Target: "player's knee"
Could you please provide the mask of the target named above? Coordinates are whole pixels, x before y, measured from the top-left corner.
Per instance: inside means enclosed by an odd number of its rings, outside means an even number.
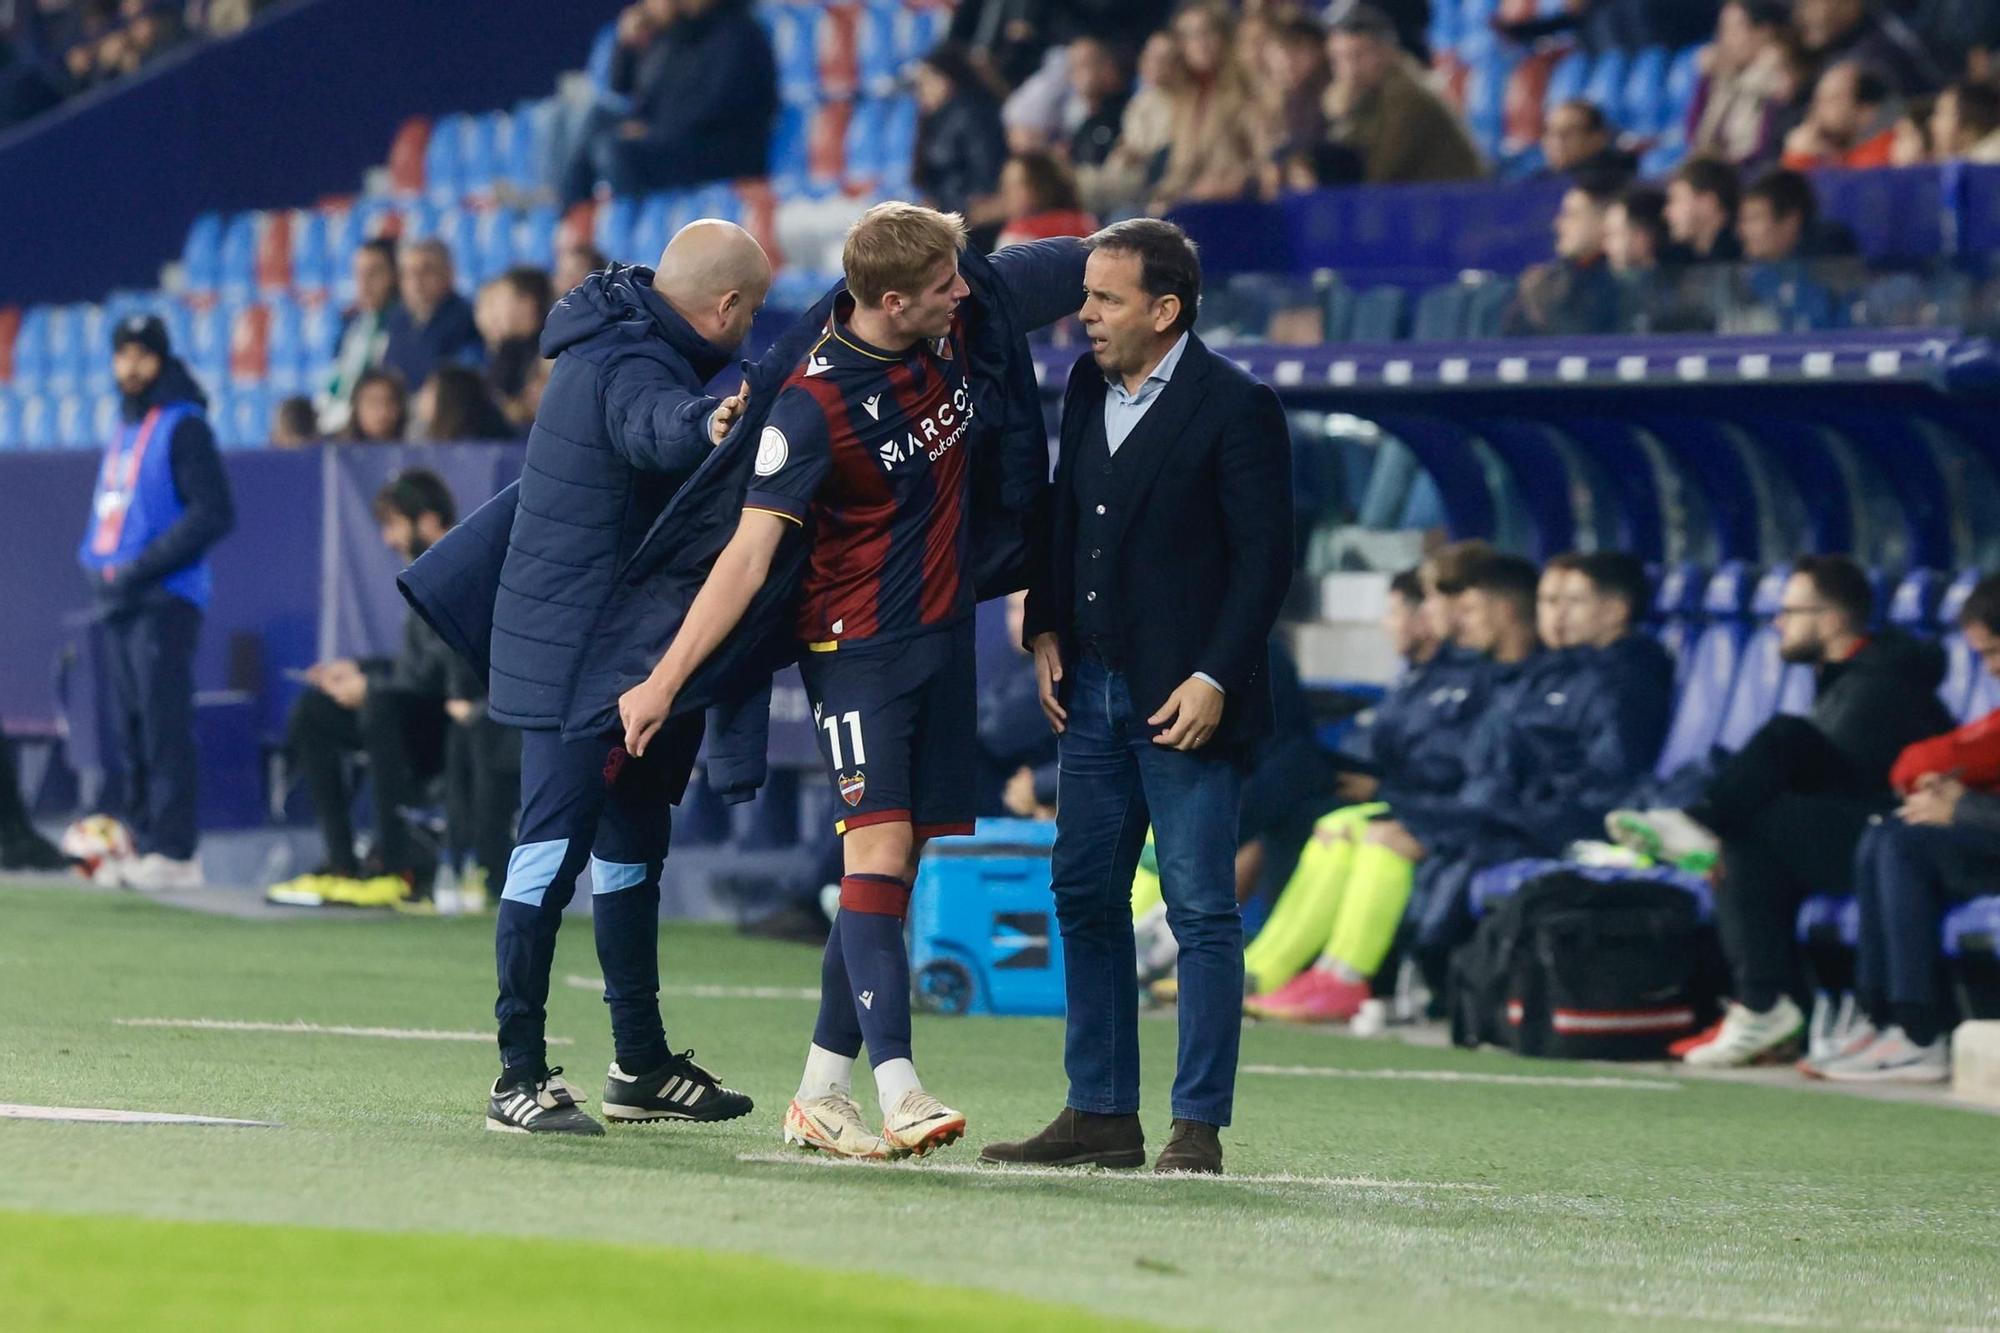
[[[905,822],[893,821],[852,829],[844,836],[844,862],[847,875],[865,874],[908,879],[915,846],[912,826]]]

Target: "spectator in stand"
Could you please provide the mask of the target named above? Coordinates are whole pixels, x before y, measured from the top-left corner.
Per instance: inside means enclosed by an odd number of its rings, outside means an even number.
[[[603,251],[588,241],[572,241],[562,245],[558,252],[552,283],[554,295],[558,299],[566,295],[591,274],[607,268],[610,261]]]
[[[1594,52],[1613,50],[1636,51],[1655,45],[1677,50],[1699,41],[1713,26],[1717,0],[1567,0],[1559,6],[1526,6],[1531,17],[1499,23],[1502,31],[1515,42],[1530,43],[1559,33],[1576,30],[1585,49]]]
[[[1224,200],[1239,197],[1250,182],[1255,156],[1251,122],[1252,101],[1248,71],[1235,59],[1235,22],[1229,10],[1213,0],[1191,0],[1176,13],[1173,29],[1185,78],[1171,95],[1172,119],[1163,172],[1153,188],[1152,213],[1163,214],[1182,201]]]
[[[1981,165],[2000,164],[2000,90],[1987,83],[1964,81],[1947,88],[1937,99],[1930,122],[1930,136],[1933,159],[1940,161],[1960,160]]]
[[[1764,174],[1743,193],[1738,212],[1738,232],[1745,261],[1763,265],[1785,264],[1804,255],[1817,221],[1817,201],[1810,181],[1798,172],[1780,168]]]
[[[1325,99],[1331,137],[1362,154],[1368,183],[1432,182],[1477,179],[1486,171],[1462,119],[1426,82],[1422,72],[1397,45],[1394,25],[1371,5],[1358,4],[1332,25],[1328,50],[1335,74]]]
[[[1600,109],[1587,99],[1577,98],[1559,104],[1548,116],[1541,139],[1544,162],[1541,174],[1545,177],[1567,177],[1591,183],[1595,188],[1617,191],[1638,173],[1638,158],[1618,144],[1615,128]]]
[[[393,658],[331,660],[314,666],[288,720],[286,749],[294,771],[301,776],[320,825],[326,860],[315,872],[270,887],[267,896],[276,903],[387,908],[410,899],[428,899],[437,859],[411,829],[408,811],[419,803],[421,782],[443,771],[448,730],[447,700],[475,700],[481,693],[470,670],[413,610],[405,616],[401,651]],[[456,522],[456,501],[442,479],[425,469],[409,469],[394,476],[375,496],[374,511],[384,544],[407,564],[440,539]],[[358,855],[350,815],[353,799],[344,762],[352,755],[367,756],[375,826],[375,849],[366,861]]]
[[[1933,161],[1932,125],[1940,98],[1916,98],[1905,102],[1895,125],[1890,160],[1891,166],[1904,167],[1925,165]]]
[[[517,433],[524,433],[533,420],[550,365],[540,354],[539,339],[555,296],[548,273],[536,266],[514,266],[482,288],[475,315],[485,349],[485,372],[488,388]]]
[[[1097,219],[1080,208],[1075,178],[1064,163],[1048,152],[1033,152],[1014,155],[1003,169],[999,187],[1005,222],[995,247],[1062,236],[1087,236],[1098,229]]]
[[[1138,88],[1126,106],[1117,143],[1103,163],[1094,167],[1079,165],[1079,187],[1084,206],[1101,217],[1128,211],[1143,201],[1158,173],[1172,133],[1173,95],[1187,77],[1174,36],[1167,32],[1157,32],[1144,43],[1138,66]]]
[[[1079,118],[1067,142],[1067,155],[1073,166],[1085,169],[1101,166],[1117,147],[1123,118],[1131,98],[1131,77],[1127,66],[1129,57],[1101,38],[1086,35],[1069,44],[1068,71],[1073,109]]]
[[[1614,274],[1650,274],[1658,271],[1672,241],[1666,219],[1666,194],[1655,186],[1639,185],[1629,188],[1607,208],[1605,216],[1605,253]]]
[[[1895,630],[1870,631],[1874,595],[1864,572],[1845,556],[1810,556],[1799,560],[1787,581],[1776,620],[1784,662],[1814,666],[1817,694],[1809,717],[1776,716],[1725,762],[1697,801],[1684,810],[1615,811],[1605,820],[1612,839],[1658,860],[1717,868],[1717,912],[1734,995],[1722,1023],[1680,1049],[1687,1063],[1704,1066],[1746,1065],[1786,1050],[1801,1035],[1806,1018],[1792,996],[1799,978],[1793,923],[1805,894],[1852,892],[1856,848],[1871,819],[1891,809],[1890,767],[1911,743],[1950,730],[1950,719],[1935,693],[1945,670],[1940,649]]]
[[[401,375],[392,369],[377,368],[363,373],[354,389],[352,407],[347,426],[336,438],[346,443],[402,443],[407,432],[409,411],[407,386]]]
[[[1039,69],[1048,46],[1049,0],[963,0],[954,12],[945,40],[964,55],[968,62],[998,86],[1010,90],[1019,87]]]
[[[1793,23],[1808,55],[1821,70],[1829,70],[1839,64],[1852,62],[1879,71],[1893,92],[1907,95],[1936,90],[1944,81],[1932,56],[1908,25],[1877,0],[1793,0]]]
[[[1932,51],[1943,53],[1944,67],[1976,82],[1993,82],[2000,72],[1995,63],[1996,52],[2000,52],[2000,7],[1989,0],[1921,0],[1917,26]]]
[[[1781,165],[1794,170],[1839,169],[1867,169],[1890,165],[1895,141],[1896,108],[1889,83],[1878,72],[1850,60],[1831,66],[1822,74],[1816,86],[1807,119],[1787,137]]]
[[[1665,214],[1674,245],[1672,253],[1662,259],[1671,266],[1699,263],[1735,263],[1741,256],[1741,248],[1734,228],[1741,188],[1739,175],[1733,165],[1711,158],[1697,158],[1684,162],[1668,182]]]
[[[1602,334],[1617,331],[1623,293],[1605,257],[1605,219],[1616,196],[1601,186],[1578,184],[1565,192],[1555,223],[1555,259],[1524,273],[1511,306],[1503,317],[1502,328],[1506,336]]]
[[[316,415],[311,400],[301,395],[284,398],[274,409],[270,435],[271,447],[282,449],[302,448],[319,442],[321,438]]]
[[[1729,0],[1719,14],[1714,39],[1701,53],[1702,75],[1687,118],[1689,155],[1714,157],[1741,167],[1775,158],[1781,141],[1780,124],[1792,91],[1787,69],[1784,39],[1790,16],[1782,0]]]
[[[379,364],[398,372],[407,384],[422,384],[439,365],[460,362],[478,362],[482,350],[472,305],[455,290],[455,277],[451,251],[442,241],[432,238],[402,246],[397,258],[400,304],[389,313],[386,321],[387,341]]]
[[[618,195],[640,195],[765,173],[772,125],[778,108],[776,67],[768,36],[745,0],[649,0],[632,20],[621,18],[620,39],[612,74],[612,90],[629,98],[629,118],[596,126],[580,145],[563,184],[566,203],[587,198],[600,178]]]
[[[916,66],[915,85],[919,114],[913,180],[928,202],[943,211],[960,213],[971,229],[991,229],[1000,219],[999,176],[1007,155],[1006,136],[993,90],[960,48],[946,43],[933,50]]]
[[[399,297],[396,242],[387,237],[368,240],[356,249],[351,264],[356,303],[345,314],[330,376],[318,399],[321,431],[335,436],[347,428],[352,409],[353,392],[363,374],[381,363],[389,342],[388,324]]]
[[[1259,51],[1257,83],[1260,121],[1260,187],[1268,199],[1283,186],[1283,165],[1302,154],[1309,155],[1326,137],[1324,102],[1332,77],[1323,26],[1304,14],[1292,13],[1276,17]]]
[[[1380,11],[1392,24],[1401,47],[1418,64],[1427,67],[1430,62],[1429,31],[1432,7],[1431,0],[1371,0],[1372,6]],[[1336,23],[1350,11],[1358,7],[1360,0],[1337,0],[1324,8],[1323,20],[1328,23]]]
[[[413,438],[432,443],[508,440],[520,434],[494,400],[481,373],[464,366],[440,366],[422,386],[413,401]]]

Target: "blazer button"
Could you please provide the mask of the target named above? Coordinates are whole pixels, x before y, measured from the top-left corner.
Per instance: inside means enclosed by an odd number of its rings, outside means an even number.
[[[1106,514],[1106,507],[1100,503],[1095,509],[1095,513],[1100,516]]]
[[[1094,590],[1086,592],[1086,600],[1089,602],[1094,602],[1097,598],[1097,594]]]
[[[1101,548],[1094,548],[1091,553],[1091,559],[1097,559],[1101,557]]]

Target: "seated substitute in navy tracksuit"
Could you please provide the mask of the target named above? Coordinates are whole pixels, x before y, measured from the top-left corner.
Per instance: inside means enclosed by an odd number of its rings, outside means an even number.
[[[114,365],[121,393],[121,424],[106,448],[93,499],[92,519],[78,553],[98,602],[125,766],[121,814],[131,828],[139,860],[126,872],[136,887],[163,888],[198,883],[193,655],[214,584],[206,553],[235,523],[231,490],[204,413],[207,400],[180,360],[172,356],[167,330],[157,317],[145,315],[121,321],[113,333]]]

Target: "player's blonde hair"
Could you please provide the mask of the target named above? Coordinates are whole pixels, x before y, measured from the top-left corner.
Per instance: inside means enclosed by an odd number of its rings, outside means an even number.
[[[963,216],[904,202],[890,200],[870,208],[850,227],[845,240],[842,262],[849,290],[863,307],[873,308],[891,291],[914,294],[922,289],[943,261],[955,261],[968,242]]]

